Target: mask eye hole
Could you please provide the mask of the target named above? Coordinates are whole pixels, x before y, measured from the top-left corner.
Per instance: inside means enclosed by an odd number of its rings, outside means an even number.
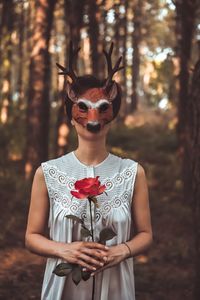
[[[104,103],[100,105],[99,110],[101,112],[106,112],[109,107],[109,104],[108,103]]]
[[[83,112],[87,112],[88,110],[88,109],[87,105],[83,102],[79,102],[78,104],[79,110]]]

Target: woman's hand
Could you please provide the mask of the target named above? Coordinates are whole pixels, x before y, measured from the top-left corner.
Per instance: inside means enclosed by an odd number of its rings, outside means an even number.
[[[108,250],[109,248],[102,244],[93,242],[89,242],[77,241],[78,242],[74,242],[65,244],[60,244],[58,252],[58,256],[69,263],[78,264],[84,268],[91,271],[94,271],[103,266],[104,266],[105,262],[108,258]]]
[[[109,247],[109,249],[107,255],[107,260],[104,266],[100,268],[91,274],[92,276],[95,275],[100,272],[106,269],[114,266],[118,264],[129,256],[129,250],[128,250],[126,245],[124,244],[120,244],[118,245]]]

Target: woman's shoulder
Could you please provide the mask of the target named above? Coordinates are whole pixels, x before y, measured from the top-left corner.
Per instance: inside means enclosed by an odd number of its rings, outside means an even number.
[[[116,159],[121,162],[120,165],[121,165],[120,170],[121,168],[121,172],[125,174],[125,177],[127,174],[130,179],[131,177],[131,175],[133,175],[136,189],[141,183],[141,186],[147,181],[145,169],[141,164],[141,163],[131,158],[122,157],[115,155],[114,154],[115,159]]]
[[[115,154],[111,154],[112,156],[112,162],[114,166],[114,163],[118,164],[122,170],[127,169],[134,169],[137,174],[137,177],[145,177],[146,175],[145,169],[143,165],[138,161],[132,158],[130,158],[119,156]]]
[[[134,165],[139,165],[139,163],[135,160],[133,158],[129,158],[118,155],[111,153],[112,157],[113,163],[116,162],[117,164],[117,162],[121,165],[125,167],[128,166],[126,167]]]
[[[63,163],[67,161],[71,156],[72,151],[71,153],[70,151],[70,153],[68,153],[59,157],[50,159],[50,160],[45,161],[41,163],[41,165],[42,167],[46,165],[56,166],[63,165]]]

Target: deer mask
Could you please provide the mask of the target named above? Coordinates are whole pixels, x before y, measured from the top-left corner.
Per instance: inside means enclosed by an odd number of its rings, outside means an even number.
[[[123,57],[120,57],[113,68],[111,59],[113,48],[113,43],[112,43],[108,52],[103,50],[104,55],[105,55],[108,67],[108,74],[107,78],[104,82],[101,87],[94,87],[86,89],[82,89],[79,79],[75,74],[73,70],[73,62],[74,58],[78,53],[80,49],[74,50],[71,42],[70,41],[69,54],[69,65],[68,69],[67,69],[59,64],[57,64],[58,68],[61,69],[60,75],[66,75],[70,77],[72,82],[71,83],[66,79],[65,85],[65,89],[66,97],[65,101],[68,114],[76,121],[84,127],[91,132],[96,133],[100,131],[104,126],[106,124],[112,121],[117,114],[120,106],[121,98],[121,94],[119,85],[112,79],[115,73],[124,68],[119,66]],[[70,106],[70,110],[68,109]]]

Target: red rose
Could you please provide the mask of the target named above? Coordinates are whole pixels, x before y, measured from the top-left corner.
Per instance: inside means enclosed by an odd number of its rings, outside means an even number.
[[[71,194],[75,197],[79,199],[92,198],[97,196],[101,194],[105,191],[106,188],[105,185],[101,185],[101,184],[98,178],[100,177],[98,176],[95,178],[86,178],[76,181],[74,186],[75,186],[76,191],[71,191]]]

